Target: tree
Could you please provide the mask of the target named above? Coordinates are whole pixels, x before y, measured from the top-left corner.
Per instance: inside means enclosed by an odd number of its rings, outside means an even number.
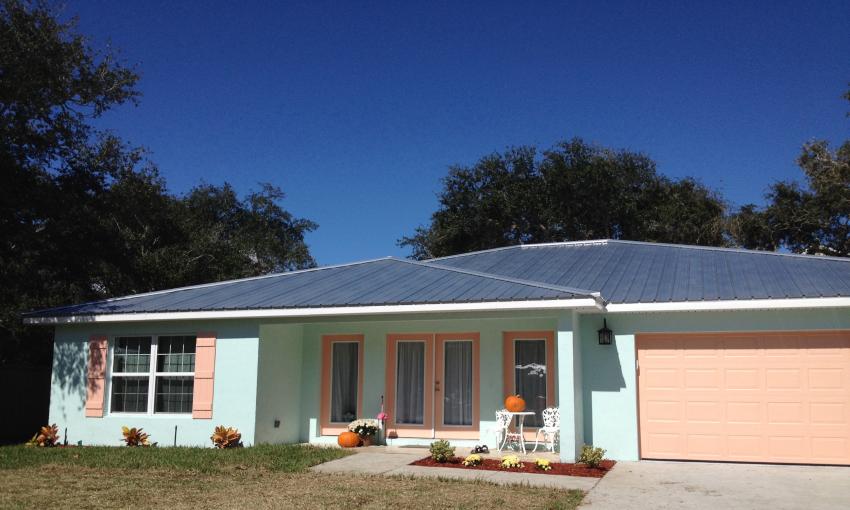
[[[730,219],[730,233],[737,243],[748,248],[773,250],[781,247],[797,253],[850,256],[850,140],[845,141],[837,150],[831,150],[828,141],[818,140],[804,144],[797,162],[804,175],[805,183],[791,182],[779,182],[772,185],[766,195],[767,206],[760,208],[752,204],[745,205]],[[843,97],[850,100],[850,90]]]
[[[137,74],[110,53],[100,54],[91,48],[72,22],[62,23],[45,3],[0,0],[0,185],[0,364],[15,362],[47,363],[50,359],[52,333],[47,328],[25,327],[18,316],[21,311],[167,288],[315,266],[303,237],[317,227],[313,222],[293,216],[280,205],[284,196],[279,188],[267,184],[241,199],[230,185],[199,185],[184,196],[169,193],[164,180],[143,149],[131,147],[115,136],[93,129],[92,120],[114,106],[138,100]]]
[[[483,157],[471,167],[452,166],[443,181],[439,209],[432,214],[430,226],[418,228],[412,236],[402,238],[398,244],[412,248],[412,258],[422,259],[502,246],[527,243],[609,238],[709,245],[725,244],[723,232],[725,204],[717,194],[691,178],[675,180],[659,175],[653,161],[643,154],[608,149],[573,139],[541,153],[534,147],[522,147]]]

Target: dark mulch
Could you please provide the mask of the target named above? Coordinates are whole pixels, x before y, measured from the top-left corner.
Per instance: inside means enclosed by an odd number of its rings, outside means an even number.
[[[502,468],[500,459],[483,459],[482,464],[478,466],[466,466],[462,464],[464,458],[456,457],[445,463],[437,463],[430,456],[410,463],[413,465],[431,467],[445,467],[476,470],[486,470],[510,472],[520,472],[540,474],[601,478],[615,465],[616,461],[604,460],[598,468],[591,468],[583,464],[561,463],[551,462],[551,470],[545,471],[538,469],[533,461],[522,461],[522,468]]]

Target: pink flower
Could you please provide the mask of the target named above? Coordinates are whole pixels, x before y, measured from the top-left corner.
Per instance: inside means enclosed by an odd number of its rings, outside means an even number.
[[[376,419],[383,421],[387,420],[388,418],[388,414],[384,412],[380,412],[376,417]]]

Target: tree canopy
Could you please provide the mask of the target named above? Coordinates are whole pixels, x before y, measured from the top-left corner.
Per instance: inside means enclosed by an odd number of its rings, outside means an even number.
[[[751,203],[743,206],[739,212],[731,218],[731,234],[740,245],[748,248],[772,250],[783,248],[797,253],[850,256],[850,140],[846,140],[834,151],[826,140],[816,140],[804,144],[797,162],[803,174],[804,183],[791,181],[772,184],[766,195],[766,204],[763,208]],[[842,96],[850,102],[850,90]]]
[[[137,71],[121,62],[113,52],[97,52],[77,30],[74,22],[60,22],[56,12],[44,3],[0,0],[0,215],[0,364],[19,360],[42,363],[50,359],[50,330],[21,325],[20,311],[153,290],[315,266],[303,236],[317,227],[313,222],[293,216],[281,206],[284,195],[278,187],[267,184],[241,198],[231,185],[200,184],[185,194],[173,195],[143,149],[132,147],[114,135],[94,129],[92,121],[111,108],[139,100]]]
[[[516,244],[608,238],[720,246],[727,242],[724,233],[726,204],[718,194],[692,178],[672,179],[658,173],[654,162],[643,154],[622,150],[614,150],[590,144],[576,138],[542,152],[534,147],[525,146],[485,156],[471,166],[452,166],[443,181],[438,210],[433,213],[429,226],[418,228],[413,235],[400,240],[398,244],[412,248],[412,258],[423,259]]]

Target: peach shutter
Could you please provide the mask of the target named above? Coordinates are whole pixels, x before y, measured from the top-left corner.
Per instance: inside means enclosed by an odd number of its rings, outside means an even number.
[[[196,340],[196,351],[194,384],[192,418],[211,419],[213,399],[215,362],[216,334],[211,332],[198,333]]]
[[[104,398],[105,374],[107,358],[108,337],[100,335],[91,335],[89,342],[89,350],[87,372],[87,393],[85,408],[85,416],[90,417],[102,417],[104,413]]]

